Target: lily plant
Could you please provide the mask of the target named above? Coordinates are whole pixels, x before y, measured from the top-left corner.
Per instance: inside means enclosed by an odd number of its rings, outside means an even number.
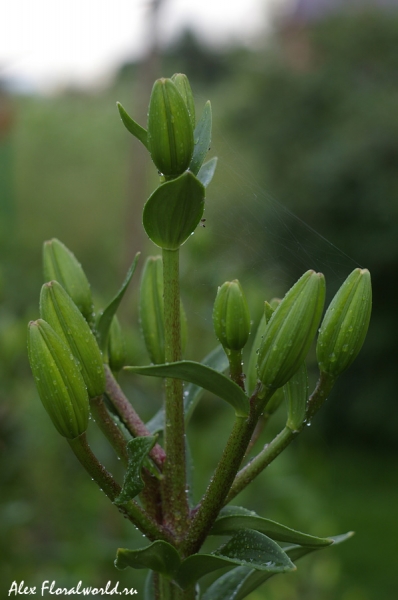
[[[364,341],[371,313],[371,276],[366,269],[355,269],[342,285],[324,315],[325,283],[324,275],[308,269],[281,300],[265,301],[262,319],[254,335],[249,361],[243,366],[242,351],[250,338],[251,320],[245,294],[238,280],[222,283],[215,295],[213,318],[216,341],[214,350],[200,362],[182,358],[188,328],[180,297],[179,252],[203,219],[206,190],[216,169],[216,158],[204,162],[211,142],[212,115],[209,101],[196,121],[193,93],[186,75],[178,74],[155,81],[149,103],[147,128],[139,126],[118,103],[119,114],[128,131],[146,147],[159,174],[159,184],[143,206],[143,227],[162,255],[147,257],[141,276],[139,319],[148,355],[148,365],[126,366],[122,332],[116,313],[139,261],[137,254],[119,291],[105,308],[95,314],[90,286],[79,262],[68,248],[55,239],[44,243],[43,257],[45,282],[40,295],[40,319],[29,323],[28,339],[29,358],[38,393],[49,416],[84,468],[117,508],[148,540],[141,549],[118,548],[115,563],[117,569],[149,569],[143,597],[147,600],[241,600],[272,576],[297,569],[294,563],[304,555],[345,541],[352,533],[320,538],[292,529],[233,503],[235,497],[271,464],[314,418],[341,374],[353,363]],[[209,392],[228,403],[235,414],[235,421],[217,466],[199,503],[191,505],[186,444],[186,425],[204,392]],[[117,382],[116,373],[123,367],[133,375],[164,379],[163,408],[145,424]],[[124,481],[120,482],[102,465],[89,446],[86,435],[90,414],[126,467]],[[286,425],[250,462],[245,459],[263,425],[286,399]],[[305,359],[317,335],[316,352],[320,375],[314,390],[310,394]],[[201,550],[208,536],[223,536],[224,540],[212,553]],[[202,577],[213,572],[214,581],[204,590],[201,585]]]

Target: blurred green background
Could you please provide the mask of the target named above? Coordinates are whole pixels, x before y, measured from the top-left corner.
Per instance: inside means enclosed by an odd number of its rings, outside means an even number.
[[[397,442],[398,421],[396,379],[398,323],[396,314],[398,251],[398,13],[378,11],[332,16],[312,22],[283,21],[255,50],[236,46],[215,52],[188,31],[162,53],[154,50],[139,63],[124,64],[111,86],[94,93],[71,88],[56,96],[18,96],[2,91],[0,98],[0,450],[0,580],[6,594],[13,580],[39,586],[45,579],[70,588],[81,579],[85,585],[103,585],[109,580],[143,591],[142,572],[117,572],[112,563],[118,546],[139,547],[143,540],[94,487],[51,425],[38,400],[26,358],[26,322],[38,317],[38,296],[41,285],[41,243],[57,236],[78,256],[91,282],[100,308],[114,294],[134,253],[158,254],[142,233],[141,207],[156,182],[156,171],[121,124],[114,106],[117,99],[144,124],[151,82],[158,76],[184,71],[190,78],[199,111],[209,97],[213,105],[214,130],[211,154],[220,156],[218,170],[208,193],[205,228],[200,228],[182,251],[182,293],[190,330],[187,358],[200,359],[215,345],[210,313],[218,284],[239,277],[248,297],[254,323],[259,321],[263,300],[282,295],[308,267],[325,272],[330,297],[355,266],[369,267],[374,282],[374,310],[368,338],[356,363],[341,379],[311,427],[240,497],[243,504],[265,516],[319,536],[355,530],[357,535],[346,544],[302,559],[297,573],[277,577],[249,596],[250,600],[394,600],[398,590],[396,563],[398,531]],[[188,430],[195,464],[194,497],[199,499],[214,468],[232,424],[232,412],[214,397],[204,398]],[[137,318],[138,274],[120,310],[131,363],[146,363]],[[121,374],[122,385],[145,420],[158,409],[160,387]],[[99,456],[114,474],[122,477],[120,465],[93,426],[89,435]],[[261,440],[264,444],[284,423],[283,407]],[[317,376],[312,357],[312,380]]]

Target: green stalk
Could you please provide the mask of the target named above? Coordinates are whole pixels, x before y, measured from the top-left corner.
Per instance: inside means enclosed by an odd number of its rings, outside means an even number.
[[[315,389],[308,400],[306,414],[306,422],[310,423],[312,419],[321,407],[325,401],[328,395],[335,384],[336,378],[321,371],[320,376]]]
[[[272,396],[275,390],[257,386],[250,400],[250,412],[248,418],[236,417],[234,425],[218,465],[203,497],[196,510],[183,546],[182,551],[186,556],[198,552],[221,509],[224,505],[232,484],[251,441],[255,428],[267,402]]]
[[[104,367],[106,379],[106,393],[126,427],[133,437],[150,436],[151,434],[124,394],[122,390],[115,379],[109,366],[105,364]],[[162,470],[163,463],[165,459],[165,453],[159,444],[155,444],[154,448],[150,451],[149,455],[160,470]]]
[[[75,438],[67,440],[72,450],[79,461],[92,478],[104,492],[113,503],[121,492],[121,486],[115,481],[113,477],[98,460],[92,451],[87,441],[86,432]],[[159,539],[171,542],[170,535],[157,525],[135,501],[132,500],[127,503],[117,506],[118,510],[127,516],[145,536],[152,541]]]
[[[243,468],[239,472],[236,477],[225,500],[225,505],[229,502],[241,491],[279,455],[290,443],[298,434],[298,432],[294,432],[287,427],[285,427],[274,439],[271,443],[266,445],[260,453],[250,462]]]
[[[122,461],[125,467],[128,463],[127,444],[122,432],[109,414],[102,398],[102,396],[98,396],[98,397],[90,399],[90,407],[92,415],[97,425],[113,447],[117,455]]]
[[[109,414],[102,397],[98,397],[90,399],[90,408],[94,419],[97,424],[114,449],[116,453],[122,461],[123,465],[127,467],[128,461],[127,442],[122,432]],[[146,468],[142,468],[142,475],[145,485],[140,497],[146,510],[151,517],[160,523],[161,517],[161,513],[159,509],[159,481]]]
[[[242,350],[228,350],[227,353],[230,369],[230,376],[232,380],[236,383],[245,391],[245,387],[244,382],[245,378],[242,369]]]
[[[335,382],[334,378],[322,372],[314,391],[307,402],[306,420],[300,429],[293,431],[287,426],[268,444],[264,446],[263,450],[237,474],[226,499],[225,504],[229,502],[241,491],[277,457],[297,436],[306,424],[310,424],[313,417],[321,407],[325,401]]]
[[[184,554],[189,555],[198,552],[218,514],[224,504],[225,499],[233,482],[252,436],[257,420],[257,413],[247,418],[237,416],[226,446],[212,478],[195,514],[183,546],[183,550]]]
[[[164,442],[166,457],[163,469],[163,480],[162,491],[164,522],[166,526],[171,528],[177,538],[182,538],[186,531],[189,512],[186,490],[185,428],[184,417],[183,392],[183,385],[182,380],[166,378]],[[164,314],[165,342],[165,363],[181,360],[181,325],[179,279],[179,250],[163,250]]]

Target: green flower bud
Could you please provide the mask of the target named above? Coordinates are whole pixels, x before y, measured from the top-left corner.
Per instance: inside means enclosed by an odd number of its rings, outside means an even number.
[[[281,387],[289,380],[302,364],[312,342],[319,324],[324,304],[325,290],[325,284],[323,275],[310,270],[303,275],[289,291],[282,300],[273,314],[265,330],[264,336],[259,350],[257,370],[260,381],[266,386],[275,387]]]
[[[231,282],[225,282],[218,290],[213,309],[213,324],[216,336],[225,350],[241,351],[247,342],[250,332],[250,315],[246,299],[238,279]]]
[[[43,248],[43,263],[44,277],[46,281],[57,280],[67,292],[88,322],[92,321],[93,314],[93,305],[90,285],[82,268],[72,252],[63,244],[55,238],[44,243]]]
[[[191,87],[188,79],[185,74],[177,73],[172,76],[171,79],[175,85],[177,89],[181,95],[187,107],[191,122],[192,130],[194,131],[196,123],[195,114],[195,107],[193,95]]]
[[[88,427],[89,411],[89,402],[85,384],[78,367],[69,349],[62,340],[46,322],[40,319],[30,322],[28,328],[28,349],[29,361],[41,401],[59,433],[66,438],[72,439],[84,433]]]
[[[109,332],[108,347],[108,352],[109,366],[113,372],[119,372],[126,364],[126,348],[120,323],[116,315],[115,315],[112,320]]]
[[[167,178],[176,178],[188,169],[193,154],[194,144],[193,129],[187,107],[183,98],[171,79],[157,79],[153,87],[149,105],[148,120],[148,146],[153,162],[161,173]]]
[[[102,395],[105,390],[105,376],[102,357],[94,336],[82,315],[68,294],[58,282],[53,281],[43,285],[40,297],[40,313],[42,318],[48,322],[70,349],[80,367],[87,389],[90,398]]]
[[[326,312],[320,330],[317,345],[317,358],[320,370],[333,376],[338,376],[350,366],[358,354],[364,342],[368,328],[371,314],[372,300],[371,278],[368,270],[356,268],[348,277],[336,294]]]
[[[266,301],[264,303],[264,312],[260,321],[252,347],[247,368],[246,379],[247,387],[249,394],[253,393],[258,380],[257,373],[258,352],[265,332],[266,327],[274,311],[280,303],[280,299],[274,298],[270,303]],[[274,410],[270,412],[269,407],[271,403],[277,403],[275,410],[283,399],[283,392],[280,397],[280,401],[276,401],[277,393],[275,393],[272,397],[271,401],[267,404],[267,411],[270,415]]]
[[[141,330],[144,340],[151,362],[155,364],[163,364],[165,360],[164,317],[163,282],[163,267],[161,255],[154,257],[148,257],[144,266],[141,278],[140,293],[139,310]],[[183,352],[186,345],[187,337],[187,322],[185,313],[182,302],[180,306],[181,314],[181,344]]]

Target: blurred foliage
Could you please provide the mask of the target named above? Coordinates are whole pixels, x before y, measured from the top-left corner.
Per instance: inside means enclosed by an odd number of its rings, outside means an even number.
[[[358,534],[346,545],[303,559],[296,574],[275,578],[250,596],[250,600],[392,600],[398,584],[393,556],[398,533],[396,515],[397,495],[395,457],[397,420],[395,378],[397,324],[394,274],[398,257],[397,213],[398,99],[398,20],[394,13],[330,19],[300,30],[284,30],[256,52],[234,47],[216,54],[188,33],[162,56],[164,74],[187,71],[200,106],[209,96],[215,117],[214,150],[220,157],[219,170],[207,196],[206,228],[194,234],[182,255],[182,294],[190,325],[188,356],[200,360],[214,345],[210,312],[218,284],[238,276],[245,288],[254,321],[259,320],[262,301],[283,293],[298,275],[319,262],[332,272],[332,286],[339,284],[358,261],[371,270],[374,284],[374,311],[368,340],[356,363],[344,376],[313,427],[243,494],[241,501],[261,514],[320,536],[356,528]],[[37,299],[41,284],[41,242],[56,236],[77,254],[95,290],[98,308],[111,298],[123,279],[124,270],[138,244],[145,255],[159,253],[141,235],[141,209],[144,198],[135,198],[128,171],[136,148],[119,121],[115,105],[117,99],[134,115],[134,94],[140,78],[138,65],[124,65],[112,87],[95,94],[71,89],[55,97],[9,97],[14,127],[0,138],[0,173],[2,220],[0,289],[0,477],[2,492],[0,515],[0,580],[7,591],[13,579],[39,585],[47,578],[71,587],[81,578],[86,585],[103,585],[109,579],[142,590],[142,574],[116,571],[111,562],[119,545],[140,546],[141,540],[86,477],[52,427],[38,401],[25,356],[26,322],[38,315]],[[212,397],[205,398],[189,428],[193,456],[197,461],[194,495],[199,500],[231,427],[231,413]],[[138,274],[120,310],[131,363],[146,362],[137,322]],[[121,374],[123,387],[147,420],[159,408],[152,399],[160,384],[150,386]],[[92,426],[91,442],[108,468],[118,476],[121,466]],[[283,422],[281,414],[261,442],[268,440]],[[157,171],[142,175],[150,192]],[[302,49],[302,60],[291,54],[291,39]],[[130,203],[138,207],[132,218]]]

